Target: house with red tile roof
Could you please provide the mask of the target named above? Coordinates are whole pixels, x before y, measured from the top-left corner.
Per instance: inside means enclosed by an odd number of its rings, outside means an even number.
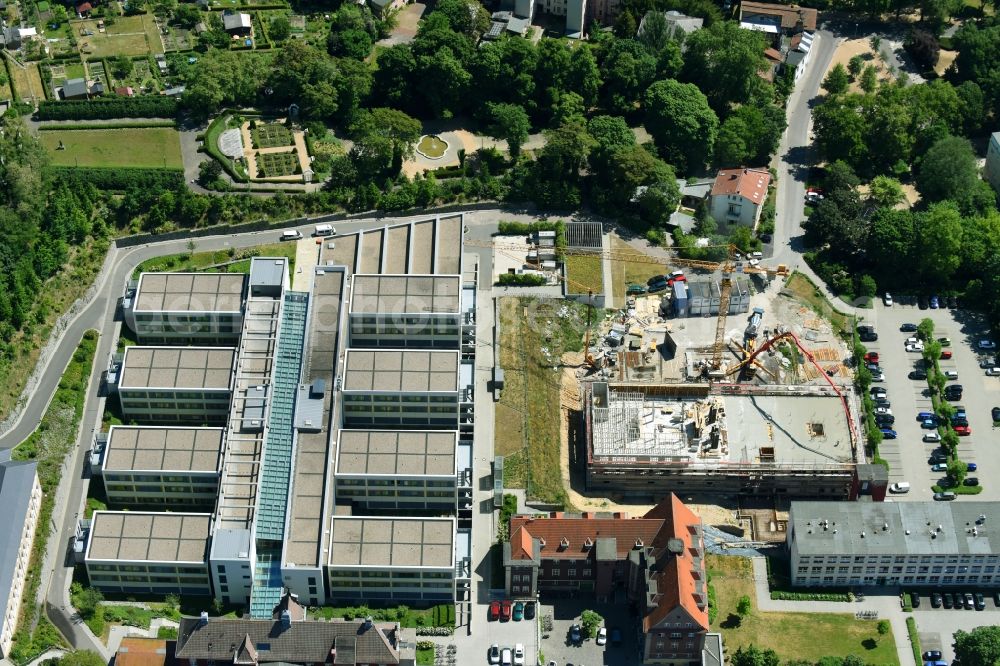
[[[701,663],[709,626],[707,582],[701,520],[672,493],[668,498],[640,518],[629,518],[625,513],[594,513],[572,514],[557,512],[546,515],[515,515],[510,520],[509,540],[503,547],[507,592],[514,598],[535,598],[537,593],[572,592],[578,595],[593,594],[598,601],[610,601],[623,596],[642,619],[641,632],[643,663],[687,666],[693,662]]]
[[[710,214],[720,226],[720,231],[726,233],[731,225],[741,224],[756,229],[767,196],[771,178],[767,168],[735,168],[719,170],[710,193]]]

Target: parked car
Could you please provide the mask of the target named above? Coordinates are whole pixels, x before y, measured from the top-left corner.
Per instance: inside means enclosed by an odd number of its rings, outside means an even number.
[[[937,650],[930,650],[923,652],[922,657],[925,661],[935,661],[941,659],[942,655],[941,651]]]
[[[513,662],[514,666],[524,666],[525,662],[525,652],[524,645],[518,642],[515,646],[513,653]]]
[[[917,414],[917,420],[922,421],[935,419],[936,417],[934,413],[925,411],[922,411]]]
[[[917,342],[915,343],[908,343],[904,345],[904,350],[907,352],[924,352],[924,346],[922,342]]]
[[[294,240],[298,240],[302,238],[302,234],[297,230],[286,230],[281,233],[280,240],[285,241]]]
[[[600,646],[601,645],[605,645],[607,642],[607,631],[605,627],[600,627],[596,639],[596,644]]]
[[[887,408],[891,408],[891,404],[889,400],[885,398],[876,398],[875,401],[876,406],[882,406]]]
[[[508,621],[511,619],[512,611],[512,602],[508,600],[503,600],[505,601],[501,601],[500,608],[500,617],[501,621]]]
[[[939,593],[935,592],[931,594],[931,604],[932,608],[940,608],[943,602],[942,595]]]
[[[884,439],[897,439],[897,433],[895,430],[888,428],[881,428],[880,431]]]
[[[948,360],[952,358],[952,351],[948,350],[944,350],[941,352],[940,359],[943,360]]]
[[[973,487],[980,485],[977,477],[966,477],[963,481],[963,485]]]
[[[947,337],[939,337],[937,340],[943,348],[944,347],[950,347],[951,345],[951,340]]]
[[[975,601],[972,593],[968,592],[964,594],[965,609],[973,609],[975,605]]]
[[[942,604],[945,609],[951,609],[953,606],[953,598],[951,593],[946,592],[942,594]]]
[[[946,370],[943,374],[947,379],[954,380],[958,379],[958,372],[955,370]]]
[[[872,373],[871,381],[876,382],[885,382],[885,377],[884,372],[880,370]]]
[[[647,289],[646,286],[638,284],[628,284],[626,291],[627,295],[640,295],[646,293]]]
[[[916,332],[918,329],[917,325],[913,323],[903,323],[900,327],[900,332]]]
[[[873,387],[870,389],[870,393],[873,398],[880,396],[885,397],[887,394],[887,390],[882,387]]]
[[[880,367],[878,363],[866,363],[864,367],[873,373],[881,371]]]
[[[957,426],[953,428],[957,435],[962,436],[967,436],[971,435],[971,427],[967,425],[963,426]]]
[[[939,463],[931,466],[931,472],[947,472],[947,464],[943,463]]]
[[[977,463],[971,462],[967,464],[967,471],[971,472],[973,471],[977,471],[978,468]]]
[[[1000,367],[990,367],[984,372],[988,376],[1000,376]]]
[[[770,243],[772,240],[772,235],[769,233],[762,233],[759,237],[762,242],[765,243]]]
[[[521,621],[524,616],[524,602],[519,601],[514,604],[512,620],[516,621]]]
[[[928,308],[928,299],[924,296],[920,296],[918,299],[918,305],[919,309],[924,310]]]
[[[928,429],[936,429],[937,425],[936,419],[926,419],[921,422],[921,428]]]
[[[878,352],[869,352],[864,355],[863,359],[865,363],[869,363],[878,364],[879,362],[879,356]]]
[[[978,348],[984,350],[991,350],[996,349],[996,343],[988,339],[980,339],[977,344]]]
[[[892,295],[888,292],[886,292],[884,296],[884,303],[886,307],[892,307],[893,305],[893,300]]]
[[[911,488],[910,483],[905,481],[891,484],[889,488],[889,492],[896,494],[904,494],[909,492]]]
[[[500,601],[492,601],[489,606],[489,612],[488,616],[489,620],[494,621],[499,618],[500,610]]]
[[[961,393],[964,389],[963,385],[959,384],[953,384],[945,387],[945,394],[954,393]]]
[[[893,425],[895,421],[894,415],[884,414],[875,414],[874,418],[876,422],[880,427],[889,426]]]
[[[932,309],[938,309],[940,304],[939,303],[939,299],[937,295],[932,295],[929,300],[929,307]]]
[[[993,359],[987,359],[989,358],[980,360],[979,365],[980,369],[987,369],[997,366]]]
[[[926,380],[928,376],[926,371],[921,369],[911,371],[908,375],[910,379],[919,380]]]
[[[922,438],[924,442],[931,443],[937,443],[941,441],[940,433],[934,432],[925,433]]]
[[[647,285],[650,286],[655,283],[662,282],[667,282],[667,276],[660,274],[662,275],[657,275],[652,277],[647,280]]]
[[[947,455],[943,452],[935,452],[931,454],[928,460],[928,463],[931,464],[947,462]]]
[[[500,650],[498,644],[494,644],[489,648],[488,655],[488,663],[492,665],[500,664]]]
[[[956,499],[957,497],[954,492],[946,491],[944,492],[939,492],[934,494],[933,499],[936,501],[951,501]]]
[[[668,282],[664,280],[665,281],[659,282],[654,282],[649,285],[648,290],[649,293],[655,293],[660,292],[666,290],[668,286]]]
[[[535,602],[530,601],[525,604],[524,614],[524,618],[528,620],[534,619],[536,607]]]
[[[910,597],[911,603],[912,608],[919,608],[920,604],[920,598],[919,594],[915,592],[909,593]]]
[[[996,421],[1000,421],[1000,406],[996,407],[993,407],[991,411],[991,415],[993,420]]]
[[[879,405],[875,407],[875,413],[883,415],[892,415],[892,412],[890,408],[883,405]]]
[[[582,636],[581,632],[581,628],[579,624],[573,624],[570,628],[570,638],[571,642],[576,643],[581,642]]]

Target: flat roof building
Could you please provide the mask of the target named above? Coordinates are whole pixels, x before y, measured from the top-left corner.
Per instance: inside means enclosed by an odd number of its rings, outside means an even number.
[[[142,273],[136,282],[129,283],[122,303],[125,322],[143,344],[180,342],[210,344],[233,344],[238,337],[242,322],[242,313],[246,280],[246,274],[214,273]]]
[[[370,509],[455,510],[458,488],[468,488],[471,492],[471,442],[459,442],[457,431],[359,430],[340,430],[337,437],[336,482],[336,495],[338,502],[351,502]]]
[[[996,514],[998,502],[962,501],[956,502],[791,502],[787,540],[791,558],[792,585],[805,586],[901,585],[934,587],[966,585],[979,588],[1000,585],[1000,520]]]
[[[10,656],[13,636],[17,629],[20,610],[41,505],[42,493],[34,462],[15,462],[9,460],[10,450],[3,450],[0,465],[0,501],[8,527],[0,533],[0,602],[4,612],[0,632],[0,656],[6,658]]]
[[[91,468],[102,475],[109,504],[128,506],[148,504],[157,505],[213,505],[218,491],[218,481],[224,446],[224,430],[220,428],[133,426],[113,425],[106,434],[98,435]]]
[[[140,594],[163,594],[176,593],[198,595],[211,595],[207,558],[211,526],[211,514],[95,511],[93,515],[85,558],[85,564],[91,585],[105,592]]]
[[[329,595],[332,600],[405,600],[444,601],[454,599],[457,537],[455,518],[408,518],[333,516],[330,525],[328,573]],[[467,551],[461,554],[467,560]]]
[[[653,483],[659,490],[783,494],[790,496],[844,499],[858,492],[856,466],[864,461],[864,453],[855,449],[848,415],[840,398],[827,388],[769,386],[750,395],[733,394],[722,387],[716,394],[706,385],[620,385],[598,382],[589,385],[584,418],[588,441],[587,488],[648,494]]]

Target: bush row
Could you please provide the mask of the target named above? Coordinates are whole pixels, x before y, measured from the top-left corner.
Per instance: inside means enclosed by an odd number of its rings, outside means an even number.
[[[446,627],[416,627],[416,634],[419,636],[450,636],[454,633],[453,629]]]
[[[72,186],[86,183],[102,190],[125,190],[133,188],[159,190],[175,189],[184,185],[184,174],[182,170],[172,169],[77,167],[47,167],[45,174],[51,178],[65,181]]]
[[[92,123],[84,125],[43,125],[38,128],[41,131],[48,131],[57,130],[62,131],[71,130],[124,129],[149,128],[173,128],[177,126],[174,120],[149,120],[148,121],[132,122],[133,123],[125,122]]]
[[[501,274],[498,278],[497,285],[502,286],[520,286],[524,287],[541,286],[546,285],[546,279],[543,275],[527,274]]]
[[[39,120],[62,120],[107,119],[137,117],[174,117],[177,112],[177,100],[171,97],[157,96],[119,97],[114,96],[91,100],[45,101],[40,102],[36,115]]]
[[[564,229],[565,224],[561,221],[542,221],[529,223],[516,221],[505,220],[498,223],[498,235],[527,235],[539,231],[554,231],[558,232]]]
[[[821,593],[801,592],[779,591],[772,591],[770,594],[772,600],[803,601],[818,601],[841,602],[846,602],[850,601],[848,593]]]

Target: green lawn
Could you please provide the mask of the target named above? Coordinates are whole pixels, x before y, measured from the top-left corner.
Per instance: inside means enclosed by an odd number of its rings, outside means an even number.
[[[132,276],[136,280],[141,272],[186,272],[204,270],[211,266],[227,264],[224,268],[217,269],[213,272],[245,273],[249,271],[250,258],[255,256],[272,257],[286,257],[289,261],[289,273],[294,274],[296,244],[287,242],[261,245],[256,247],[236,250],[231,254],[228,250],[209,252],[198,252],[196,240],[194,252],[162,256],[144,261],[137,266]]]
[[[612,237],[612,250],[617,258],[611,260],[612,286],[612,292],[616,298],[624,298],[626,290],[628,284],[639,284],[645,286],[649,278],[667,272],[667,266],[665,261],[656,261],[654,257],[637,250],[623,240]],[[627,257],[635,257],[634,261]]]
[[[586,294],[590,289],[596,294],[603,293],[603,261],[600,255],[571,255],[566,257],[566,272],[568,281],[567,293],[574,294]]]
[[[183,168],[181,155],[179,133],[173,128],[132,128],[126,129],[82,130],[49,130],[40,132],[40,140],[48,151],[54,166],[105,167]],[[65,149],[59,150],[60,141]]]
[[[891,633],[883,637],[879,636],[874,621],[857,620],[849,613],[814,613],[762,612],[758,610],[754,588],[752,568],[750,559],[730,556],[706,555],[706,562],[717,597],[719,613],[711,629],[722,632],[728,654],[733,654],[738,647],[753,644],[764,649],[774,649],[783,662],[795,659],[815,662],[825,656],[844,657],[851,654],[859,656],[866,664],[879,666],[897,663],[894,638]],[[744,595],[751,597],[753,611],[739,623],[736,611],[738,600]]]

